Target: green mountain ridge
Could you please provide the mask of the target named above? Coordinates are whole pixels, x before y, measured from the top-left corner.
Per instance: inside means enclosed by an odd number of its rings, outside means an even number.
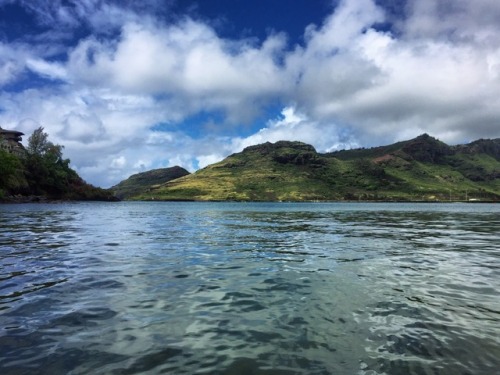
[[[138,200],[250,201],[329,201],[352,200],[409,201],[500,201],[500,139],[478,140],[464,145],[450,146],[428,135],[424,134],[413,139],[379,147],[337,151],[323,154],[317,152],[313,146],[300,142],[282,141],[247,147],[241,152],[230,155],[220,162],[208,166],[192,174],[161,183],[149,184],[145,180],[143,191],[128,198]]]
[[[135,174],[124,180],[118,184],[110,188],[110,189],[118,199],[125,199],[129,198],[167,182],[190,174],[188,171],[181,167],[177,166],[169,168],[161,168]]]

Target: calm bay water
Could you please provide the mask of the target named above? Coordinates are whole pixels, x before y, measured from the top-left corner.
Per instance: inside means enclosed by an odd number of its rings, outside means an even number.
[[[0,374],[431,374],[493,374],[500,370],[500,205],[470,204],[306,204],[166,203],[91,203],[44,205],[0,205]]]

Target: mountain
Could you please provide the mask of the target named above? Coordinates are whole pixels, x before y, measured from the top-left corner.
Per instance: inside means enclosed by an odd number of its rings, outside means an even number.
[[[126,199],[146,191],[155,186],[189,174],[189,172],[183,168],[176,166],[176,167],[156,169],[145,172],[132,175],[132,176],[109,189],[114,193],[114,195],[120,199]]]
[[[500,201],[500,140],[479,140],[466,145],[450,146],[424,133],[416,138],[386,146],[346,150],[323,154],[317,152],[313,146],[304,143],[284,141],[262,144],[245,148],[242,152],[231,155],[222,161],[211,165],[194,173],[154,186],[131,198],[141,200],[190,200],[213,201],[226,200],[249,201],[327,201],[334,200],[434,201],[465,200]]]

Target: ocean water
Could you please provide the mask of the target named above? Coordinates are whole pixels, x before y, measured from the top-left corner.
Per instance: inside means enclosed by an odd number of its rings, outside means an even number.
[[[486,204],[251,203],[120,203],[95,203],[0,205],[0,374],[277,374],[492,374],[500,372],[500,205]]]

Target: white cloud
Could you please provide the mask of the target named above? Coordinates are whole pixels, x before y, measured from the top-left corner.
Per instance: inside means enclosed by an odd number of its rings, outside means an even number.
[[[271,36],[261,45],[255,46],[248,41],[231,42],[219,38],[210,26],[187,19],[178,24],[166,27],[160,27],[152,23],[139,24],[135,23],[128,23],[123,26],[120,38],[113,42],[104,42],[91,38],[81,41],[70,54],[68,69],[73,80],[78,84],[100,88],[104,87],[130,94],[173,96],[171,103],[184,109],[185,115],[202,110],[224,110],[234,122],[249,120],[256,110],[251,107],[257,102],[263,102],[271,97],[277,97],[282,94],[287,81],[275,62],[275,56],[281,53],[284,46],[284,37],[277,35]],[[176,105],[179,100],[182,104]]]
[[[418,16],[424,13],[438,18],[440,12],[428,1],[412,2],[412,13],[407,25],[407,33],[400,38],[371,28],[373,24],[383,20],[380,9],[376,9],[371,1],[344,1],[334,14],[329,18],[321,28],[310,33],[308,43],[305,48],[296,51],[288,58],[291,69],[298,73],[297,98],[298,108],[322,121],[328,120],[350,125],[362,144],[371,144],[392,141],[408,135],[415,136],[424,131],[450,142],[460,142],[484,136],[500,136],[498,123],[491,111],[497,105],[500,92],[500,82],[498,78],[498,37],[491,43],[485,43],[489,39],[483,38],[494,26],[498,36],[498,27],[488,22],[483,26],[473,17],[500,7],[488,1],[481,2],[479,8],[466,15],[472,3],[459,2],[466,10],[457,10],[445,16],[446,30],[451,29],[452,24],[457,30],[465,21],[468,38],[458,41],[442,37],[441,25],[436,18],[431,22],[420,27],[430,32],[416,32],[411,25],[416,19],[424,23]],[[449,2],[441,1],[439,5],[450,6]],[[433,23],[435,34],[430,34]],[[500,110],[494,110],[497,119]]]
[[[15,62],[6,60],[8,61],[4,61],[0,62],[0,85],[4,85],[14,80],[16,76],[19,72],[20,70],[18,66]]]
[[[26,48],[26,46],[17,44],[7,44],[0,41],[0,87],[13,82],[18,78],[25,68],[25,64],[24,62],[30,55]]]
[[[99,141],[106,133],[101,120],[96,114],[90,113],[92,114],[73,112],[69,112],[64,116],[63,123],[64,127],[60,132],[61,138],[79,141],[83,143],[87,143]]]
[[[17,128],[28,135],[38,126],[44,126],[52,141],[65,145],[65,154],[84,178],[97,185],[109,186],[130,175],[145,169],[180,165],[192,171],[251,145],[268,141],[297,140],[312,144],[320,151],[353,146],[370,146],[408,138],[426,132],[448,142],[462,142],[484,137],[500,137],[500,3],[495,0],[409,0],[404,18],[394,19],[372,0],[344,0],[321,25],[307,27],[303,46],[288,46],[284,34],[269,35],[265,41],[224,39],[208,24],[185,17],[172,24],[165,24],[150,11],[159,4],[153,0],[147,2],[145,9],[123,8],[120,2],[83,1],[56,2],[37,7],[37,2],[25,1],[45,24],[56,24],[40,44],[0,43],[0,86],[15,85],[29,72],[53,83],[44,87],[0,92],[0,126],[8,128]],[[261,129],[247,136],[238,136],[237,126],[253,121],[270,104],[282,103],[284,110],[278,118],[262,121]],[[222,114],[210,126],[221,128],[220,133],[211,134],[200,124],[184,129],[183,121],[198,114],[212,112]],[[69,48],[64,48],[62,30],[86,24],[94,33]],[[387,20],[394,21],[394,33],[373,26]],[[55,59],[62,52],[67,53],[67,60]]]
[[[121,157],[116,158],[111,161],[110,167],[113,168],[118,168],[116,169],[123,168],[127,163],[127,161],[125,157],[123,156],[119,156]]]
[[[209,165],[220,161],[225,157],[228,155],[218,153],[220,154],[202,155],[197,157],[196,159],[198,163],[199,168],[203,168]]]
[[[491,44],[498,47],[500,41],[498,37],[498,29],[500,18],[500,3],[495,0],[477,0],[473,1],[463,0],[409,0],[407,6],[407,19],[403,26],[403,30],[408,38],[427,38],[432,39],[439,38],[461,43],[472,43]]]
[[[33,59],[29,58],[26,63],[27,67],[35,73],[48,78],[52,79],[56,79],[67,80],[67,75],[66,70],[62,64],[58,63],[50,63],[46,61],[39,59]]]
[[[312,120],[303,114],[298,112],[294,107],[287,107],[283,109],[280,117],[274,120],[269,121],[265,127],[261,129],[256,133],[246,138],[236,138],[232,140],[232,148],[233,152],[237,152],[249,146],[266,142],[276,142],[282,140],[299,141],[311,144],[320,152],[325,152],[334,150],[340,148],[348,148],[356,145],[354,140],[350,138],[347,131],[341,131],[335,123],[329,122],[324,123]]]

